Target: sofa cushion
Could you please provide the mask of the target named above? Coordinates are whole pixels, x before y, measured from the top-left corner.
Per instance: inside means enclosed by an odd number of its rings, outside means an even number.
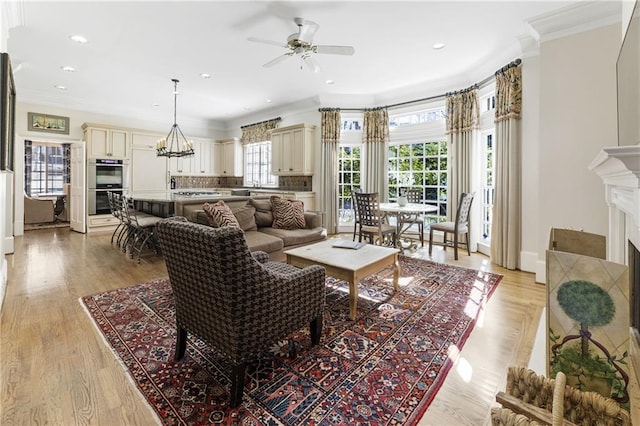
[[[278,196],[272,196],[270,199],[272,204],[274,220],[272,226],[273,228],[289,230],[298,229],[304,229],[305,227],[304,206],[302,201],[285,199]]]
[[[283,249],[284,244],[282,239],[262,232],[256,231],[249,231],[245,233],[245,238],[247,242],[247,245],[251,251],[263,251],[269,253],[275,252]]]
[[[231,226],[240,228],[238,221],[230,208],[221,200],[214,204],[204,203],[203,208],[209,219],[212,227],[226,227]]]
[[[271,202],[268,200],[259,200],[251,199],[248,203],[256,209],[255,216],[256,223],[258,227],[271,227],[273,222],[273,215]]]
[[[239,224],[240,228],[245,231],[256,231],[257,227],[255,217],[256,208],[248,205],[236,209],[232,209],[232,211]]]
[[[304,229],[286,230],[269,227],[259,228],[259,233],[264,233],[280,239],[284,242],[285,247],[298,245],[316,241],[320,241],[326,239],[326,231],[321,227],[310,229]]]

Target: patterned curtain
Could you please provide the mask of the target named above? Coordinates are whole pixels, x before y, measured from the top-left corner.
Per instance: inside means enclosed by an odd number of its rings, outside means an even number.
[[[362,179],[364,192],[375,192],[379,193],[379,201],[384,202],[388,201],[388,155],[389,133],[389,123],[388,112],[386,108],[377,108],[369,110],[365,110],[363,124],[363,162]]]
[[[275,119],[269,120],[262,122],[241,127],[242,132],[241,139],[242,144],[247,144],[266,141],[270,140],[270,131],[276,128],[278,123],[281,119],[280,117]]]
[[[495,127],[496,131],[495,156],[495,187],[491,234],[491,261],[508,269],[518,269],[520,265],[521,235],[521,162],[520,158],[521,150],[520,117],[522,102],[522,83],[521,68],[517,66],[501,70],[496,73],[496,98]]]
[[[70,183],[71,160],[71,144],[67,143],[62,143],[63,153],[63,183]]]
[[[338,232],[338,211],[339,207],[338,198],[338,177],[340,132],[341,126],[341,115],[339,109],[321,109],[321,150],[322,154],[321,163],[321,195],[325,209],[325,225],[330,235]]]
[[[475,86],[460,92],[447,94],[446,101],[446,131],[448,135],[448,164],[447,169],[448,173],[447,186],[447,216],[450,221],[454,220],[461,194],[467,192],[473,192],[472,180],[475,164],[473,160],[474,151],[474,142],[479,124],[479,109],[477,89]],[[474,248],[476,242],[472,240],[470,245]]]
[[[27,195],[31,196],[31,186],[32,164],[32,157],[33,153],[32,146],[32,140],[24,140],[24,151],[25,149],[24,158],[24,189]]]

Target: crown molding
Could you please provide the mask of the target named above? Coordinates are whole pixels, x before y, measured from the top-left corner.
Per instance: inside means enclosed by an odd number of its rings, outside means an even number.
[[[529,19],[526,23],[528,34],[540,43],[595,29],[600,27],[617,23],[621,21],[622,5],[620,1],[587,1],[576,3],[558,10]]]

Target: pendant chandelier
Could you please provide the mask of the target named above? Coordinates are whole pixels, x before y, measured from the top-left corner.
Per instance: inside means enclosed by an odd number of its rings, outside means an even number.
[[[174,86],[174,123],[166,138],[158,139],[157,146],[157,156],[172,157],[182,157],[194,155],[193,145],[193,141],[188,141],[178,126],[176,118],[177,104],[177,97],[178,93],[177,88],[178,79],[172,79]]]

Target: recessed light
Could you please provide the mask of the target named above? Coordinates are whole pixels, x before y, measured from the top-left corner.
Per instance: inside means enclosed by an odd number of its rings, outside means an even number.
[[[161,105],[158,103],[153,103],[152,106],[154,107],[158,107]]]
[[[67,87],[60,85],[56,85],[54,86],[56,89],[63,90],[67,90]]]
[[[326,80],[326,84],[331,85],[335,83],[335,81],[328,79],[330,80]]]
[[[443,43],[436,43],[432,46],[433,48],[434,49],[439,50],[445,47],[445,44]]]
[[[273,101],[270,99],[266,99],[265,101],[266,103],[270,103]]]
[[[60,68],[64,71],[69,72],[74,72],[77,70],[74,67],[70,66],[63,66]]]
[[[206,73],[201,73],[200,76],[204,79],[210,79],[211,77],[211,75]]]
[[[70,35],[70,39],[77,43],[84,44],[88,42],[88,40],[84,37],[80,35],[72,35],[71,37]]]

